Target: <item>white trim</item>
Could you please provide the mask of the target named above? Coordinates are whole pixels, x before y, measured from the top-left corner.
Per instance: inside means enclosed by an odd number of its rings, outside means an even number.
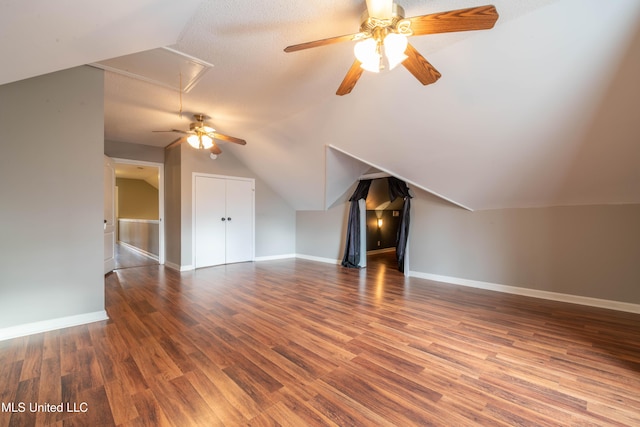
[[[139,223],[156,224],[160,224],[160,221],[158,220],[139,219],[119,218],[118,218],[118,221],[135,223]]]
[[[191,223],[191,251],[192,265],[181,267],[180,271],[186,271],[193,270],[196,263],[196,231],[195,227],[196,221],[196,178],[199,177],[213,178],[229,180],[236,180],[250,182],[252,185],[252,213],[252,231],[251,254],[251,259],[247,261],[255,261],[255,240],[256,228],[255,223],[256,219],[255,208],[255,178],[243,177],[197,172],[192,172],[191,189],[192,196],[191,211],[192,222]]]
[[[296,258],[304,259],[307,260],[320,262],[332,264],[341,264],[341,260],[337,260],[328,258],[319,257],[308,255],[300,254],[296,254]]]
[[[90,66],[122,75],[176,91],[185,93],[189,93],[207,71],[215,65],[208,62],[171,48],[165,47],[160,47],[156,49],[160,49],[166,51],[202,67],[202,69],[190,80],[186,83],[185,87],[180,87],[174,83],[168,83],[161,79],[157,79],[121,68],[104,64],[100,62],[90,63]],[[167,66],[180,68],[185,66],[184,63],[174,62]]]
[[[169,261],[166,261],[165,264],[166,267],[176,271],[180,271],[180,267],[179,265]]]
[[[41,321],[14,326],[0,329],[0,341],[46,332],[76,326],[100,321],[109,320],[106,310],[94,312]]]
[[[282,254],[280,255],[265,256],[255,257],[254,261],[258,262],[265,261],[278,260],[285,259],[296,258],[296,254]]]
[[[543,299],[595,307],[615,310],[640,314],[640,304],[635,304],[589,297],[560,293],[506,285],[460,278],[413,271],[410,271],[408,276],[429,280],[476,288]]]
[[[465,209],[469,211],[473,211],[473,209],[444,196],[421,185],[420,185],[413,181],[407,179],[388,170],[377,165],[367,161],[333,145],[331,143],[327,146],[338,151],[363,163],[373,167],[383,172],[387,173],[396,177],[404,181],[408,184],[410,184],[425,191],[438,197],[449,202]]]
[[[395,252],[396,250],[396,248],[395,247],[391,247],[389,248],[379,249],[367,251],[367,255],[371,255],[390,252]]]
[[[367,255],[366,251],[367,243],[367,234],[366,227],[367,229],[366,218],[367,211],[366,206],[366,200],[362,198],[358,200],[359,217],[360,233],[360,258],[357,265],[361,268],[367,268]]]
[[[159,234],[158,238],[159,244],[159,248],[158,263],[162,265],[166,263],[165,238],[165,227],[164,223],[165,211],[165,203],[164,196],[165,188],[164,165],[163,163],[117,158],[112,158],[114,163],[154,167],[158,168],[158,174],[159,178],[158,183],[158,194],[159,222]]]
[[[364,174],[362,175],[357,179],[362,180],[377,179],[386,178],[392,176],[388,173],[384,172],[379,172],[378,173],[374,173]]]
[[[165,263],[165,267],[169,268],[175,271],[180,272],[190,271],[194,270],[194,269],[193,265],[189,265],[181,266],[177,264],[168,261]]]

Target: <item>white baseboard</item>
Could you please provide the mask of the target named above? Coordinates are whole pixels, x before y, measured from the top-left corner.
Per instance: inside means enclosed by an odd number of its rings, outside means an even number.
[[[194,267],[191,265],[186,265],[182,266],[168,261],[165,261],[165,266],[173,270],[180,272],[189,271],[194,270]]]
[[[467,279],[445,276],[413,271],[409,271],[409,276],[418,278],[464,286],[526,296],[543,299],[595,307],[615,310],[640,314],[640,304],[635,304],[589,297],[546,291],[492,283]]]
[[[118,241],[118,245],[119,244],[126,247],[135,252],[143,256],[145,256],[156,261],[159,261],[159,257],[156,255],[146,251],[142,249],[125,242],[121,241]]]
[[[286,259],[295,258],[297,254],[280,254],[282,255],[263,256],[259,257],[255,257],[254,261],[258,262],[263,261]]]
[[[341,260],[338,260],[327,258],[313,256],[301,254],[296,254],[295,257],[297,258],[314,261],[332,264],[341,264]]]
[[[180,267],[179,265],[169,261],[165,261],[165,265],[166,267],[176,271],[180,271]]]
[[[44,332],[76,326],[100,321],[109,320],[106,311],[99,311],[97,312],[88,313],[41,321],[0,329],[0,341],[31,335]]]

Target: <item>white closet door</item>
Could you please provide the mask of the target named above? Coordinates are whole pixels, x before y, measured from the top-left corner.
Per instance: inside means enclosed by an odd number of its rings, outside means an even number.
[[[195,180],[195,222],[194,226],[195,232],[195,268],[222,264],[226,263],[225,246],[225,228],[226,222],[225,201],[226,185],[224,179],[197,176]]]
[[[254,194],[253,181],[248,181],[230,179],[226,181],[226,211],[227,215],[226,228],[226,263],[230,263],[250,261],[253,259],[253,230]]]

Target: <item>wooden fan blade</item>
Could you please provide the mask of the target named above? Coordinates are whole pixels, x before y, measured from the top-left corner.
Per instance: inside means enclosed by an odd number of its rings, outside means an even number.
[[[222,153],[221,149],[214,143],[214,145],[210,148],[210,152],[216,155],[218,155]]]
[[[285,52],[292,52],[312,48],[354,40],[359,37],[362,33],[354,33],[356,34],[351,34],[340,36],[323,39],[289,46],[284,49]]]
[[[412,74],[424,85],[435,83],[441,76],[441,74],[410,44],[408,44],[405,54],[409,57],[403,61],[402,64]]]
[[[369,17],[381,19],[388,19],[392,18],[393,10],[393,0],[366,0],[367,10]]]
[[[193,134],[193,132],[186,131],[175,129],[171,129],[173,130],[157,130],[151,131],[156,133],[169,132],[175,132],[185,134]]]
[[[421,35],[463,31],[491,29],[493,27],[499,16],[494,5],[486,5],[470,8],[450,11],[408,18],[411,23],[411,29],[414,35]]]
[[[174,147],[174,146],[178,145],[183,142],[183,137],[179,137],[166,146],[165,149],[169,149]]]
[[[360,61],[356,59],[343,80],[336,93],[336,95],[342,96],[350,93],[355,86],[358,80],[363,72]]]
[[[213,138],[230,142],[242,145],[246,145],[246,141],[242,139],[222,134],[215,132],[216,133],[212,133],[208,134]]]

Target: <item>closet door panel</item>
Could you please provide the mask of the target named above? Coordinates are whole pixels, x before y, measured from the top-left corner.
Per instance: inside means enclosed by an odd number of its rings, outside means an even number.
[[[249,261],[253,260],[253,233],[254,191],[253,182],[230,179],[226,183],[226,211],[227,215],[226,232],[226,262],[231,263]]]
[[[195,180],[195,213],[193,226],[195,230],[195,268],[222,264],[226,263],[225,245],[226,211],[225,206],[226,184],[224,179],[197,176]]]

